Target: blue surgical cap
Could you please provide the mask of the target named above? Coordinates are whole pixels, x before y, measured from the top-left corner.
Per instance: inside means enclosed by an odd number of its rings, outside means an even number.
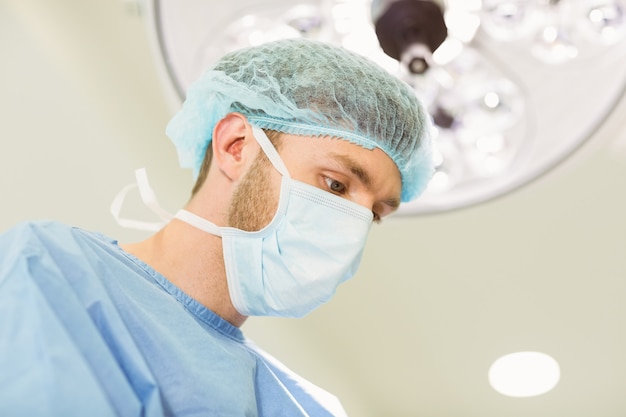
[[[181,166],[193,169],[197,178],[216,123],[230,112],[241,112],[254,126],[291,134],[310,136],[328,136],[346,140],[368,149],[380,148],[395,162],[402,176],[402,202],[411,201],[425,189],[433,170],[431,153],[430,118],[410,87],[365,57],[342,48],[315,41],[300,39],[292,39],[272,42],[235,51],[227,54],[190,86],[183,107],[168,124],[166,132],[176,146]]]

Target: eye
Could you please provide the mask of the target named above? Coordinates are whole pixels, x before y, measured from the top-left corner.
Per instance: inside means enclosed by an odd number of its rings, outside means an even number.
[[[325,177],[325,181],[330,191],[336,194],[345,194],[346,192],[346,186],[342,183],[338,181],[331,178]]]

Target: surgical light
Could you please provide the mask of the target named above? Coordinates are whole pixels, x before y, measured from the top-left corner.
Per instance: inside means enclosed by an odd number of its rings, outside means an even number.
[[[152,0],[147,8],[160,58],[178,106],[191,82],[222,55],[235,49],[283,38],[303,37],[337,44],[369,57],[413,87],[429,111],[437,127],[436,148],[437,170],[429,187],[419,200],[401,205],[399,215],[409,215],[447,211],[487,201],[510,192],[536,179],[569,157],[590,138],[624,93],[626,86],[626,21],[624,0],[302,0],[277,0],[260,3],[252,0]]]

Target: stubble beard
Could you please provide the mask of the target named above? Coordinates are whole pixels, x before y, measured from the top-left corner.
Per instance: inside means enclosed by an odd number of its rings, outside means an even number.
[[[273,168],[266,156],[261,152],[256,159],[235,190],[228,211],[228,218],[229,226],[246,231],[258,231],[270,223],[277,209],[278,194],[276,189],[272,185],[270,179],[270,169],[274,169]]]

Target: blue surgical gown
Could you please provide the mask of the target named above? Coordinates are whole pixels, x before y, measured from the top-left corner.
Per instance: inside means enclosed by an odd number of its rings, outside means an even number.
[[[21,223],[0,236],[0,416],[221,416],[320,416],[345,415],[336,398],[294,374],[243,336],[242,332],[188,296],[149,266],[121,249],[115,241],[104,236],[54,222]]]

